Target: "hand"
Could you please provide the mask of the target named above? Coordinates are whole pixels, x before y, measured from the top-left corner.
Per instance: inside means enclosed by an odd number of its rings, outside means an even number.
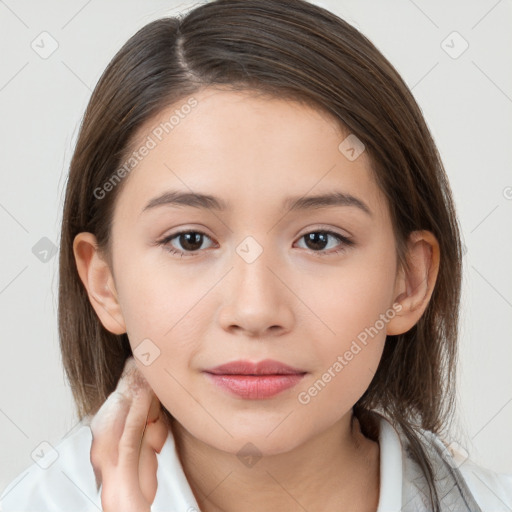
[[[102,484],[101,501],[104,512],[149,512],[156,494],[157,484],[156,472],[158,465],[156,453],[160,453],[168,434],[168,427],[160,411],[160,402],[139,370],[133,357],[129,357],[115,391],[111,393],[92,420],[90,426],[93,437],[90,456],[98,487]]]

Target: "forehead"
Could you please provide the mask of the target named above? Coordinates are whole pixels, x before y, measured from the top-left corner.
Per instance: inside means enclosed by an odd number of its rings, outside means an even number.
[[[284,196],[316,195],[331,190],[340,190],[355,196],[363,196],[376,207],[383,206],[383,198],[373,178],[370,159],[364,150],[354,161],[346,157],[343,142],[351,133],[325,111],[300,102],[255,94],[250,91],[231,91],[220,88],[206,88],[165,108],[140,128],[131,148],[139,152],[139,160],[126,179],[122,200],[142,211],[148,200],[168,189],[211,194],[223,198],[228,208],[236,208],[236,204],[257,207],[281,206],[280,202]]]

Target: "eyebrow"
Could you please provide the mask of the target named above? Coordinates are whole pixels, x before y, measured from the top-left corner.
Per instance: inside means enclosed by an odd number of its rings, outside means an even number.
[[[361,200],[350,194],[338,191],[312,196],[292,196],[285,199],[282,205],[282,210],[295,211],[301,211],[320,208],[345,206],[356,207],[371,217],[373,216],[372,212],[368,206]],[[141,212],[142,213],[160,206],[185,206],[208,210],[225,211],[229,209],[229,205],[223,200],[217,197],[207,194],[170,190],[150,200]]]

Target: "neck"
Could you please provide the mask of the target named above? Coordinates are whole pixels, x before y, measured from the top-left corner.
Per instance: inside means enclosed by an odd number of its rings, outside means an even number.
[[[176,421],[172,421],[172,428],[179,457],[190,485],[202,512],[239,512],[242,503],[244,512],[268,512],[270,502],[273,510],[302,510],[326,512],[344,510],[363,512],[373,512],[377,510],[379,495],[379,444],[362,434],[358,420],[349,412],[336,423],[288,452],[275,455],[263,455],[256,463],[242,464],[237,455],[217,449],[195,438]]]

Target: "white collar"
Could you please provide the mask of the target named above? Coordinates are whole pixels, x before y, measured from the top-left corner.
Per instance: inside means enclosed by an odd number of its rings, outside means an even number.
[[[399,512],[402,508],[402,490],[403,468],[403,457],[402,444],[397,431],[386,418],[380,415],[379,430],[380,466],[380,492],[377,512]]]
[[[159,485],[152,507],[152,512],[167,512],[171,510],[178,512],[199,512],[199,507],[184,472],[177,451],[171,428],[167,439],[161,451],[157,456],[159,460],[157,475]],[[402,507],[403,450],[401,442],[397,431],[385,417],[379,414],[380,480],[380,491],[377,512],[399,512]]]
[[[171,511],[182,512],[199,512],[200,510],[191,488],[185,475],[177,452],[174,437],[170,428],[166,441],[159,454],[157,454],[158,461],[157,476],[158,485],[156,495],[151,508],[151,512],[167,512]]]

